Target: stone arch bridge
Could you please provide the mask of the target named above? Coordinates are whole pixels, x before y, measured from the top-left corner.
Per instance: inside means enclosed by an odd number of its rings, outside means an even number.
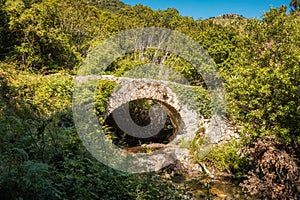
[[[144,78],[138,79],[134,78],[121,77],[109,76],[101,76],[101,80],[112,80],[121,85],[121,88],[111,94],[108,102],[107,103],[108,114],[112,113],[116,109],[125,103],[140,99],[145,99],[154,100],[162,106],[170,117],[170,119],[175,129],[173,135],[170,139],[169,144],[178,144],[182,140],[190,140],[194,138],[195,132],[199,129],[200,121],[203,118],[196,111],[191,109],[186,105],[182,104],[177,95],[170,87],[171,85],[178,84],[173,82],[164,81]],[[183,87],[191,87],[187,85]]]
[[[110,80],[116,82],[120,87],[110,95],[107,105],[107,116],[124,104],[135,100],[144,99],[154,100],[163,106],[170,118],[175,130],[167,145],[178,145],[183,140],[188,142],[192,140],[200,127],[205,127],[203,134],[208,134],[211,129],[215,131],[214,135],[216,136],[212,143],[217,143],[224,140],[228,140],[232,136],[236,136],[235,131],[228,123],[222,120],[218,120],[217,124],[213,124],[202,116],[196,111],[192,109],[180,101],[178,95],[172,91],[171,87],[181,85],[179,86],[190,90],[192,86],[167,81],[144,78],[139,78],[117,77],[110,75],[102,75],[100,76],[93,75],[89,76],[80,76],[76,77],[76,81],[81,82],[85,82],[88,80]],[[217,133],[214,127],[218,127]]]

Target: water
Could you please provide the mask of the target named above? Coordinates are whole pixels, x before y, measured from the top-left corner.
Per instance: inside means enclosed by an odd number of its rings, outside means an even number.
[[[173,182],[178,184],[182,187],[186,188],[194,195],[194,199],[197,200],[253,200],[248,196],[244,194],[239,186],[229,181],[221,180],[214,180],[206,178],[194,177],[189,176],[191,175],[179,175],[172,178]]]

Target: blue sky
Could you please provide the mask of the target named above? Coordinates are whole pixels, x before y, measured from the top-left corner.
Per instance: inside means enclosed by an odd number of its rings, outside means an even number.
[[[142,4],[150,7],[155,10],[159,9],[163,10],[167,8],[175,8],[179,11],[181,15],[193,17],[195,20],[200,18],[204,19],[215,16],[218,16],[222,14],[239,14],[249,18],[261,18],[262,14],[268,11],[270,7],[275,8],[284,5],[288,6],[290,1],[291,0],[205,0],[207,1],[201,0],[120,0],[125,3],[131,5]]]

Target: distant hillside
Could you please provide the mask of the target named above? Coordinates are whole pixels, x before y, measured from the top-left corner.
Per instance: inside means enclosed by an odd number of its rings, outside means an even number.
[[[125,7],[128,6],[128,5],[118,0],[89,0],[88,2],[89,4],[94,6],[102,10],[106,10],[112,12],[116,12],[120,10],[120,9]]]
[[[244,16],[237,14],[224,14],[219,16],[213,17],[212,17],[206,20],[212,21],[216,24],[225,25],[231,25],[236,24],[240,22],[243,22],[249,19],[244,17]]]
[[[211,18],[218,19],[222,19],[227,20],[231,19],[240,20],[247,19],[243,16],[238,14],[223,14],[215,17],[213,17]]]

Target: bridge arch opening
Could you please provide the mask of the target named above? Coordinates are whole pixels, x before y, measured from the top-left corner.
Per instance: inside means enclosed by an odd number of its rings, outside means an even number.
[[[171,142],[181,130],[181,125],[182,121],[179,112],[175,108],[168,104],[162,101],[155,99],[144,98],[133,100],[129,102],[129,109],[130,116],[134,123],[139,126],[143,127],[149,125],[151,121],[149,113],[150,108],[157,104],[161,106],[165,112],[166,118],[161,117],[161,120],[165,120],[163,127],[158,133],[152,133],[155,135],[145,138],[133,137],[130,133],[125,133],[117,124],[113,116],[114,112],[118,109],[128,109],[124,104],[123,104],[111,112],[106,118],[104,124],[107,130],[107,135],[112,141],[117,146],[130,152],[137,153],[146,153],[147,148],[142,148],[148,145],[155,144],[153,148],[157,149],[161,148]],[[160,116],[158,116],[160,120]]]

